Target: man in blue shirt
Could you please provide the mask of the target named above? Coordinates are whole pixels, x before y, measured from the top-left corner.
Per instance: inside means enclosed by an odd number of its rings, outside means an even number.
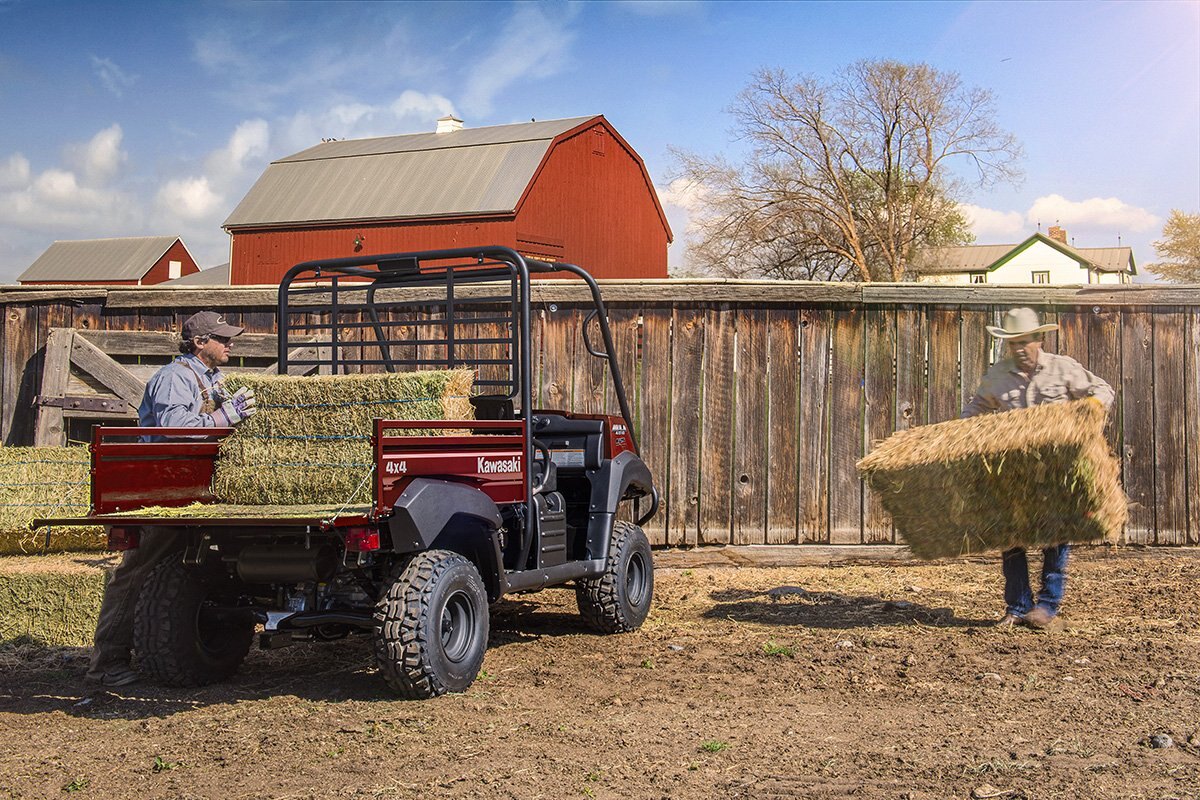
[[[244,330],[230,324],[215,312],[203,311],[188,317],[183,326],[180,356],[157,372],[148,382],[139,411],[139,426],[144,427],[233,427],[256,412],[254,392],[245,388],[228,397],[222,388],[220,368],[229,362],[231,341]],[[133,643],[134,611],[140,589],[150,571],[162,560],[180,554],[180,541],[177,532],[169,528],[151,526],[143,528],[138,546],[126,551],[106,586],[98,620],[87,679],[107,687],[125,686],[136,681],[139,675],[129,665]],[[165,441],[167,436],[144,436],[143,441]]]

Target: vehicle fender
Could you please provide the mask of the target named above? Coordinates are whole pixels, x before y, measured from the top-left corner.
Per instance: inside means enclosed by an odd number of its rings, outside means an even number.
[[[649,469],[639,457],[631,451],[623,451],[607,462],[591,476],[592,488],[589,512],[594,513],[615,513],[621,499],[632,485],[643,495],[649,495],[653,490],[653,478]]]
[[[479,489],[459,483],[437,479],[417,478],[410,483],[396,500],[388,526],[394,552],[402,554],[430,549],[445,549],[460,553],[473,562],[479,571],[488,590],[489,600],[499,599],[501,591],[502,562],[497,532],[503,523],[497,504]]]
[[[653,478],[649,469],[641,459],[631,451],[623,451],[606,463],[591,476],[592,485],[586,545],[587,559],[606,559],[615,515],[620,501],[630,487],[634,487],[643,495],[650,495],[654,492]]]

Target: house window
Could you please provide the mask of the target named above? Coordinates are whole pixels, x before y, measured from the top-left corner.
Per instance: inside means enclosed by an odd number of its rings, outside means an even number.
[[[1049,271],[1032,271],[1032,283],[1037,284],[1050,284],[1050,275]]]
[[[969,282],[973,284],[981,284],[986,283],[986,273],[981,272],[977,273],[969,273]]]
[[[172,259],[169,263],[169,274],[168,279],[175,279],[181,277],[182,262],[178,261]]]

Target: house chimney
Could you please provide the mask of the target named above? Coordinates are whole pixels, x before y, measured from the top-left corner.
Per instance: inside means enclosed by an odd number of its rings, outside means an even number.
[[[441,134],[454,132],[463,129],[464,125],[462,120],[451,114],[437,120],[436,134]]]
[[[1048,237],[1065,245],[1067,244],[1067,233],[1065,229],[1057,225],[1049,227],[1048,233]]]

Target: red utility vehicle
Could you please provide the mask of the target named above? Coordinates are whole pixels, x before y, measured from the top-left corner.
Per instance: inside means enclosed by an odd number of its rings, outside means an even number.
[[[262,648],[363,633],[373,636],[379,669],[389,686],[404,697],[423,698],[468,688],[478,674],[489,635],[489,604],[508,594],[573,583],[580,611],[592,628],[607,634],[637,629],[647,615],[653,592],[652,554],[641,526],[657,512],[658,494],[634,440],[629,409],[598,285],[581,267],[529,260],[507,248],[490,247],[314,261],[292,267],[279,286],[279,373],[470,368],[476,370],[475,420],[423,421],[376,419],[374,433],[373,504],[324,514],[298,513],[284,517],[250,505],[233,508],[223,516],[139,517],[136,509],[215,501],[210,487],[219,441],[230,429],[97,428],[93,438],[92,514],[86,518],[43,520],[44,524],[104,524],[113,549],[136,547],[142,527],[169,525],[180,542],[180,556],[161,563],[150,576],[137,604],[135,634],[138,668],[150,679],[170,685],[195,685],[221,680],[239,668],[257,632]],[[594,306],[581,325],[582,349],[606,364],[621,415],[588,415],[530,408],[536,360],[532,352],[530,273],[554,273],[582,280]],[[617,520],[620,504],[638,501],[637,524]],[[596,350],[588,333],[598,328],[603,346]],[[187,439],[140,441],[146,434]]]

